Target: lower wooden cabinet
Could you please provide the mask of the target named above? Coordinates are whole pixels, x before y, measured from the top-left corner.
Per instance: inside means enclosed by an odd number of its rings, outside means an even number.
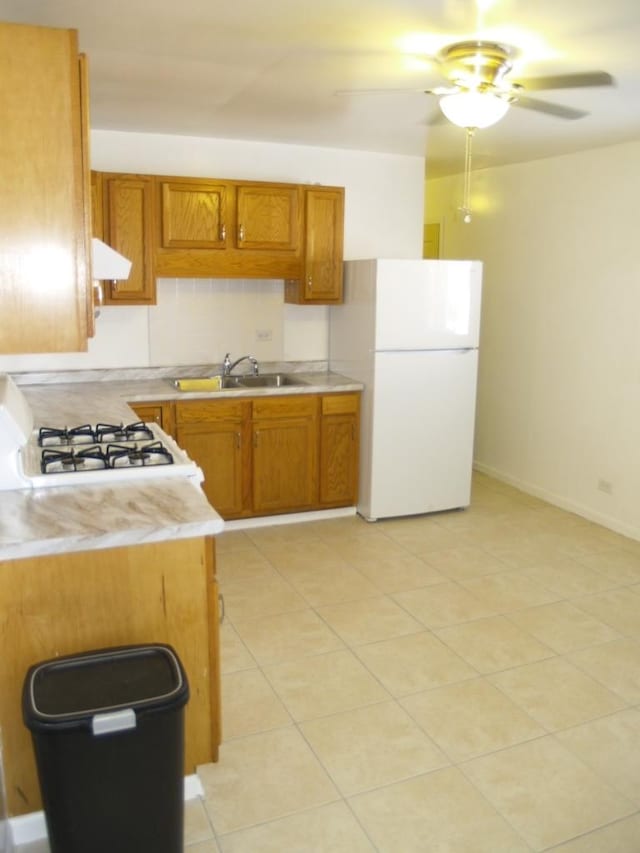
[[[158,424],[166,433],[175,438],[174,403],[161,401],[157,402],[136,403],[130,403],[130,405],[142,422],[147,423],[154,422]]]
[[[320,467],[319,502],[323,507],[348,506],[357,503],[359,462],[359,427],[360,395],[353,393],[340,394],[323,396],[322,401],[320,436]]]
[[[252,513],[260,515],[290,511],[310,510],[317,502],[318,397],[314,395],[300,395],[258,399],[253,404],[252,441],[253,458],[252,475]]]
[[[186,400],[177,402],[165,401],[131,405],[142,420],[155,420],[169,433],[167,426],[175,424],[175,436],[179,444],[200,467],[204,475],[203,489],[210,503],[224,519],[229,519],[354,505],[357,500],[360,393],[336,393],[323,395],[309,394],[266,396],[251,398]]]
[[[251,462],[250,431],[251,402],[244,400],[194,400],[176,404],[176,437],[179,444],[200,467],[204,475],[203,489],[210,503],[223,518],[241,517],[245,513],[245,509],[249,504],[249,489],[248,480]]]

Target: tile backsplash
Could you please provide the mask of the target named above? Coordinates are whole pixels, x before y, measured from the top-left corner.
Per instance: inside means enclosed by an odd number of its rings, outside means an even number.
[[[283,282],[270,280],[215,279],[159,279],[157,283],[158,304],[149,309],[149,360],[151,365],[204,363],[222,361],[225,352],[230,351],[235,358],[248,352],[263,360],[275,360],[283,355],[284,342]]]
[[[157,304],[153,306],[105,306],[96,322],[96,336],[90,340],[88,352],[63,354],[30,354],[0,357],[0,372],[72,370],[220,363],[228,350],[234,358],[249,353],[264,362],[327,360],[328,352],[328,308],[324,306],[299,306],[284,304],[284,284],[282,280],[228,279],[171,279],[157,279]]]

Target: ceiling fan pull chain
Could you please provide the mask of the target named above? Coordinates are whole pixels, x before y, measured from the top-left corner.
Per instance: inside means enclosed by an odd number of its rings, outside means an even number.
[[[472,157],[472,144],[475,128],[466,127],[465,154],[464,172],[463,195],[463,203],[461,209],[463,216],[463,222],[467,224],[471,222],[471,204],[470,199],[471,179]]]

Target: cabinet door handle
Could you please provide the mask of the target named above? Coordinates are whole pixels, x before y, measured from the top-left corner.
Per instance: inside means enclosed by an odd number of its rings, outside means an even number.
[[[244,239],[244,228],[242,224],[240,224],[238,230],[238,237],[239,241],[243,241]]]
[[[258,446],[259,431],[257,429],[254,433],[253,442],[253,446],[257,448]]]
[[[219,232],[219,240],[221,241],[225,241],[226,239],[226,227],[223,223],[220,227]]]
[[[236,432],[236,448],[238,451],[241,447],[241,434],[240,432]]]
[[[310,292],[312,289],[312,277],[310,274],[307,278],[307,288]]]
[[[219,624],[223,624],[225,617],[225,606],[224,597],[222,593],[218,593],[219,609]]]

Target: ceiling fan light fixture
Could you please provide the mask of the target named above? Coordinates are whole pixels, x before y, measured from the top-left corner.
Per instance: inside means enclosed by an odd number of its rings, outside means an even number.
[[[470,92],[461,92],[441,97],[439,101],[440,108],[447,119],[454,124],[463,128],[486,128],[500,121],[505,115],[509,109],[510,101],[487,92],[468,91]]]

